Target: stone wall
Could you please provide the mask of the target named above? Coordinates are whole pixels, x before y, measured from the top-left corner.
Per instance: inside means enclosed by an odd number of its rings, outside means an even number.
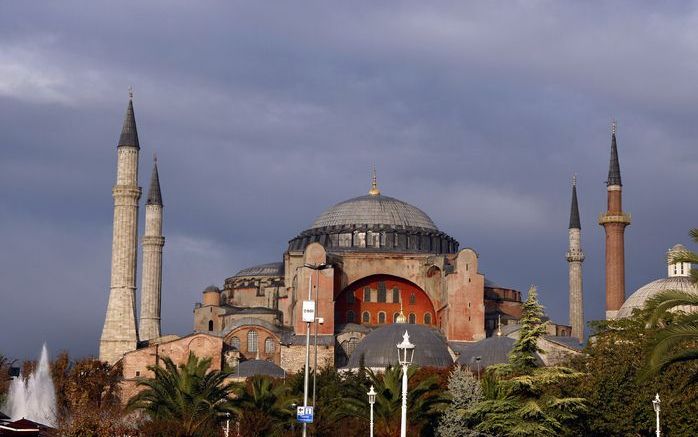
[[[303,371],[305,362],[305,345],[281,345],[281,362],[280,366],[289,374]],[[318,345],[318,367],[321,368],[328,366],[334,366],[334,355],[335,351],[333,346],[324,346]],[[314,367],[314,347],[311,340],[310,355],[310,367]]]

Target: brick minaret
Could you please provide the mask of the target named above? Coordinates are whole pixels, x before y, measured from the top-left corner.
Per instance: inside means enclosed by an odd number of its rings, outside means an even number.
[[[163,209],[157,164],[156,158],[153,167],[150,185],[145,210],[145,231],[142,242],[143,254],[143,263],[141,293],[140,322],[139,332],[140,340],[150,340],[161,336],[161,296],[162,274],[162,249],[164,245],[165,239],[162,235],[162,209]]]
[[[566,256],[569,266],[569,322],[572,328],[572,336],[578,338],[581,344],[584,338],[583,292],[582,277],[582,264],[585,258],[581,247],[581,226],[578,206],[576,184],[576,177],[573,177],[572,190],[572,196],[569,229],[569,248]]]
[[[624,235],[625,227],[631,224],[631,215],[622,211],[622,186],[616,139],[616,125],[614,121],[612,129],[611,156],[607,184],[608,210],[600,215],[599,224],[604,227],[606,235],[606,255],[605,259],[606,273],[606,319],[614,319],[625,299],[624,248]]]
[[[113,364],[120,359],[124,353],[136,349],[138,338],[135,305],[138,217],[138,204],[141,194],[141,189],[138,185],[138,170],[139,144],[132,102],[130,98],[117,150],[117,179],[112,191],[114,202],[114,207],[111,276],[110,295],[100,345],[100,360]]]

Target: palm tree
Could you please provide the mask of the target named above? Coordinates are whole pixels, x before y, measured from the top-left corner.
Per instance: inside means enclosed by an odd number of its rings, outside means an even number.
[[[651,351],[648,361],[650,373],[665,371],[671,365],[684,362],[698,362],[698,314],[695,310],[698,306],[698,294],[675,290],[667,290],[648,300],[645,305],[646,318],[649,326],[659,328],[651,342]],[[671,255],[671,263],[682,262],[698,264],[698,253],[690,251],[683,251]],[[694,285],[698,283],[698,269],[691,269],[691,280]],[[698,371],[696,371],[688,381],[686,385],[698,384]],[[698,228],[694,228],[689,232],[693,241],[698,243]],[[691,307],[692,311],[684,314],[683,310]]]
[[[401,384],[402,378],[401,367],[388,366],[382,374],[377,374],[369,369],[368,376],[377,393],[376,400],[374,407],[375,431],[376,436],[392,437],[399,434],[401,418],[402,396],[402,388]],[[440,394],[436,376],[433,375],[408,388],[407,410],[408,422],[415,435],[423,426],[431,421],[447,405],[447,399]],[[417,371],[417,367],[411,366],[408,370],[408,386]],[[368,401],[364,393],[361,400],[364,404]]]
[[[190,352],[186,363],[177,366],[168,356],[162,359],[164,366],[147,366],[155,374],[153,379],[140,379],[136,385],[146,388],[129,400],[127,406],[128,410],[144,410],[152,420],[170,424],[176,424],[180,435],[184,437],[208,435],[212,427],[224,420],[227,413],[233,412],[232,399],[239,386],[225,379],[231,375],[223,371],[210,370],[211,358],[200,359]]]
[[[255,376],[248,379],[244,390],[236,401],[236,410],[239,416],[240,435],[247,437],[260,436],[278,435],[289,421],[294,418],[295,411],[291,408],[292,402],[300,402],[292,396],[290,386],[266,376]]]

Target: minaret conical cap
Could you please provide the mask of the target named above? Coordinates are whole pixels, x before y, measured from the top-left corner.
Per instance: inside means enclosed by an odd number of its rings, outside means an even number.
[[[607,182],[607,186],[622,186],[621,177],[618,154],[617,148],[616,133],[616,123],[613,121],[612,132],[611,153],[609,169],[608,177]]]
[[[147,200],[146,205],[157,205],[162,206],[162,201],[160,185],[157,164],[157,160],[155,158],[152,172],[150,185]]]
[[[569,229],[581,229],[580,217],[578,205],[576,185],[576,175],[573,179],[572,192],[572,196],[570,216]]]
[[[132,100],[133,99],[129,99],[127,110],[119,140],[118,146],[128,146],[140,149]]]

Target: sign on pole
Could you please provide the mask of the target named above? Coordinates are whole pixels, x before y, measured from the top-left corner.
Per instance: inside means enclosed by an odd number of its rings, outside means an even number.
[[[303,301],[302,312],[302,320],[305,322],[315,322],[315,302],[311,300],[307,300]]]
[[[313,406],[297,406],[297,421],[301,423],[313,423]]]

